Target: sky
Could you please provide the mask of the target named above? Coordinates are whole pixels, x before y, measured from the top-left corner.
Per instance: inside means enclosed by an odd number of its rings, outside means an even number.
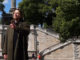
[[[4,3],[5,9],[4,10],[8,13],[11,7],[11,0],[4,0],[3,5]],[[22,1],[23,0],[16,0],[16,5],[18,8],[18,3]]]
[[[5,7],[4,10],[6,13],[9,13],[9,11],[11,7],[11,0],[4,0],[3,4],[4,4]],[[18,8],[18,3],[22,1],[23,0],[16,0],[16,5]],[[0,18],[2,15],[1,14],[3,13],[0,12]]]

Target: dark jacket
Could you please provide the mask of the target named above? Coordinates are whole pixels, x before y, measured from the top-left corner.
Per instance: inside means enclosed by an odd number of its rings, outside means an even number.
[[[30,31],[30,26],[28,25],[27,22],[22,22],[21,20],[19,23],[16,24],[16,28],[15,29],[10,28],[10,26],[8,28],[6,33],[6,38],[5,37],[4,48],[3,48],[3,54],[7,54],[8,55],[8,60],[28,60],[28,52],[27,52],[27,48],[28,48],[28,36]],[[16,35],[16,37],[15,37],[15,31],[17,35]],[[13,20],[14,21],[14,20]],[[16,40],[15,39],[16,39]],[[15,40],[15,41],[14,40]]]

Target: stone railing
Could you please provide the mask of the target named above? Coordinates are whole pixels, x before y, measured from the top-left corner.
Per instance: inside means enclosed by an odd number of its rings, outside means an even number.
[[[59,34],[53,31],[54,32],[50,32],[45,29],[39,28],[37,26],[36,30],[44,33],[56,38],[59,39]]]
[[[68,41],[64,43],[60,43],[49,47],[40,52],[41,55],[43,56],[50,52],[54,51],[60,48],[72,43],[72,41]]]

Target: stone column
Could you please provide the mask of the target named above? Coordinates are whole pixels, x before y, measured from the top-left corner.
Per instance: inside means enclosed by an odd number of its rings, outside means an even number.
[[[16,0],[11,0],[11,6],[10,13],[12,13],[16,7]]]
[[[16,0],[11,0],[11,8],[16,8]]]

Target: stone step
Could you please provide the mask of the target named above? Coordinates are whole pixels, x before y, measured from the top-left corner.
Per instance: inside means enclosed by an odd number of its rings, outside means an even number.
[[[53,33],[51,33],[47,31],[44,29],[36,28],[36,30],[37,30],[44,33],[56,38],[59,39],[59,34],[53,31]]]

